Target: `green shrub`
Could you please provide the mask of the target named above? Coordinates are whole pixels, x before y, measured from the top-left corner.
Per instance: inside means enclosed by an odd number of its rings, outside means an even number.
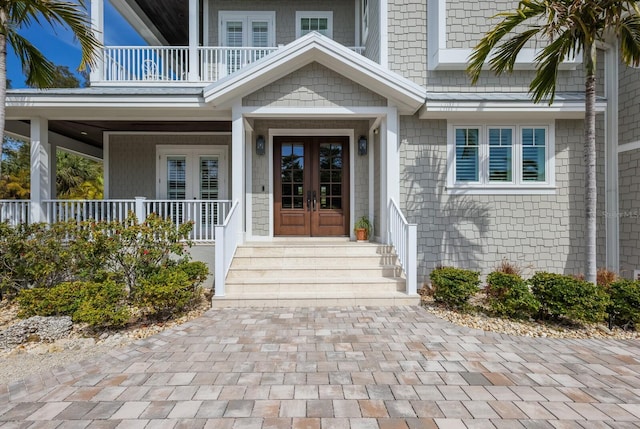
[[[71,316],[73,321],[85,323],[93,327],[119,327],[125,325],[130,318],[130,314],[126,299],[126,293],[123,286],[110,280],[100,283],[83,281],[69,282],[64,282],[52,288],[39,288],[19,291],[17,299],[20,308],[19,317],[44,316],[60,316],[64,315]]]
[[[640,324],[640,281],[634,281],[621,279],[610,284],[608,290],[610,301],[608,309],[610,320],[613,324],[626,327],[631,326],[635,328]]]
[[[162,268],[156,273],[147,278],[141,279],[132,295],[133,304],[143,310],[149,317],[159,319],[168,318],[176,314],[180,314],[195,305],[201,297],[200,281],[191,277],[189,273],[196,271],[190,264],[186,271],[180,265]]]
[[[61,282],[72,280],[75,272],[75,258],[68,245],[68,238],[75,228],[75,223],[65,222],[60,222],[48,225],[42,223],[30,224],[21,224],[13,227],[5,223],[0,223],[0,287],[5,294],[13,295],[24,289],[44,287],[51,287]]]
[[[127,295],[123,285],[110,280],[101,283],[85,282],[81,283],[82,286],[83,296],[77,309],[72,316],[74,322],[86,323],[93,327],[105,327],[114,328],[121,327],[127,324],[131,317],[131,313],[127,301]]]
[[[479,291],[479,273],[474,271],[449,267],[436,268],[431,272],[430,277],[433,287],[433,295],[436,302],[442,303],[450,307],[465,309],[468,305],[468,300]]]
[[[79,282],[63,282],[51,288],[40,287],[38,288],[21,290],[17,296],[17,301],[20,309],[17,316],[25,318],[35,316],[71,316],[76,312],[79,307],[84,294],[82,290],[83,283]]]
[[[539,310],[540,304],[533,295],[525,281],[518,275],[495,271],[488,275],[487,280],[487,286],[485,290],[487,295],[486,300],[492,311],[497,315],[518,318],[523,318],[528,317],[535,313]]]
[[[604,319],[609,299],[602,287],[593,284],[570,276],[543,272],[538,272],[531,278],[532,292],[541,304],[540,310],[543,317],[550,317],[557,318],[562,316],[576,321],[597,322]]]

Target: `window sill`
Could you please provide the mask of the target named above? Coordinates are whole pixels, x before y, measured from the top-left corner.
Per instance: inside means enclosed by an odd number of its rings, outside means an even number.
[[[556,186],[545,185],[547,186],[538,186],[534,187],[530,186],[491,187],[487,186],[460,186],[446,187],[445,190],[447,194],[452,195],[555,195],[557,190]]]

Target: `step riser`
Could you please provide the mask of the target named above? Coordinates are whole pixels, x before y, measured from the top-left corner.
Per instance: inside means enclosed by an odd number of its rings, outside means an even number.
[[[321,246],[319,247],[239,247],[236,251],[236,257],[301,257],[303,258],[329,256],[330,257],[348,257],[380,255],[389,255],[393,253],[386,246],[380,247],[375,247],[375,251],[369,246]]]
[[[348,284],[268,284],[268,285],[256,283],[246,284],[226,283],[226,293],[233,295],[245,293],[252,294],[261,293],[268,294],[281,294],[285,293],[292,294],[300,293],[311,294],[322,294],[333,293],[338,294],[350,293],[360,295],[370,293],[378,293],[400,291],[404,290],[404,283],[390,283],[370,284],[366,283]]]
[[[396,267],[390,267],[388,268],[356,269],[343,268],[345,269],[289,269],[285,270],[255,269],[235,269],[227,274],[227,280],[231,282],[235,280],[248,278],[257,280],[264,279],[298,279],[303,283],[313,283],[316,278],[330,278],[338,280],[343,279],[376,278],[384,277],[389,278],[399,277],[401,271]]]
[[[360,306],[376,306],[380,307],[399,306],[414,306],[419,304],[419,297],[393,298],[371,298],[364,297],[360,298],[312,298],[290,299],[213,299],[213,308],[238,307],[252,307],[256,308],[273,307],[331,307]]]
[[[329,269],[339,267],[357,267],[364,268],[396,265],[397,260],[397,256],[389,256],[371,257],[366,256],[346,257],[293,257],[289,258],[275,257],[235,257],[233,263],[233,268],[267,268],[271,269],[292,268],[307,268],[311,266],[317,269],[325,268]]]

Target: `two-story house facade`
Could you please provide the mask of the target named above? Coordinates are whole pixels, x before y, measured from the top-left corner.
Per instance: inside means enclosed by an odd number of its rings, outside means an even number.
[[[515,0],[478,3],[447,0],[402,1],[398,0],[233,0],[161,0],[112,0],[113,4],[150,44],[139,47],[106,46],[92,72],[90,89],[10,90],[7,102],[7,130],[32,139],[32,200],[28,208],[12,208],[35,221],[81,213],[160,212],[178,221],[195,220],[194,238],[205,246],[224,242],[228,252],[216,256],[216,283],[220,280],[238,242],[269,242],[282,237],[353,237],[354,222],[364,215],[373,221],[374,241],[410,248],[403,264],[412,283],[405,292],[414,297],[416,287],[437,265],[452,265],[489,272],[504,258],[532,269],[578,274],[583,266],[583,78],[579,58],[564,65],[553,105],[531,103],[528,91],[536,48],[527,49],[513,74],[497,77],[488,73],[473,87],[464,71],[469,53],[493,22],[493,14],[517,7]],[[635,70],[620,71],[615,47],[603,47],[598,105],[599,153],[599,264],[631,276],[640,265],[637,216],[619,216],[621,210],[637,211],[638,130],[633,96],[639,89]],[[56,200],[52,192],[55,147],[67,148],[104,161],[106,202],[76,205]],[[102,37],[105,28],[103,0],[91,0],[91,12],[96,34]]]

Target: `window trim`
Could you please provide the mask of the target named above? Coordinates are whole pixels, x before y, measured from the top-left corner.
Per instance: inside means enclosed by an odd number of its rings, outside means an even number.
[[[228,182],[227,163],[228,147],[220,145],[177,145],[156,145],[156,198],[161,199],[167,199],[167,189],[166,184],[167,172],[167,158],[173,157],[184,156],[186,161],[186,200],[192,199],[195,193],[194,186],[196,181],[195,179],[199,172],[199,166],[194,163],[194,159],[202,157],[218,157],[218,185],[219,199],[224,200],[227,198],[227,188]]]
[[[529,122],[506,123],[500,122],[457,122],[449,124],[447,134],[447,177],[446,190],[448,194],[483,194],[487,195],[514,194],[524,195],[529,194],[555,194],[556,190],[555,175],[555,128],[554,123]],[[524,181],[522,177],[522,131],[526,128],[544,128],[546,133],[546,143],[545,164],[546,182],[534,182]],[[509,129],[514,130],[512,145],[512,163],[513,173],[511,182],[489,182],[489,130],[494,128]],[[456,182],[456,143],[455,138],[456,130],[461,128],[478,128],[480,137],[478,182]]]
[[[327,37],[333,39],[333,11],[296,11],[295,17],[296,23],[295,22],[296,40],[302,36],[301,19],[306,18],[327,18]]]

